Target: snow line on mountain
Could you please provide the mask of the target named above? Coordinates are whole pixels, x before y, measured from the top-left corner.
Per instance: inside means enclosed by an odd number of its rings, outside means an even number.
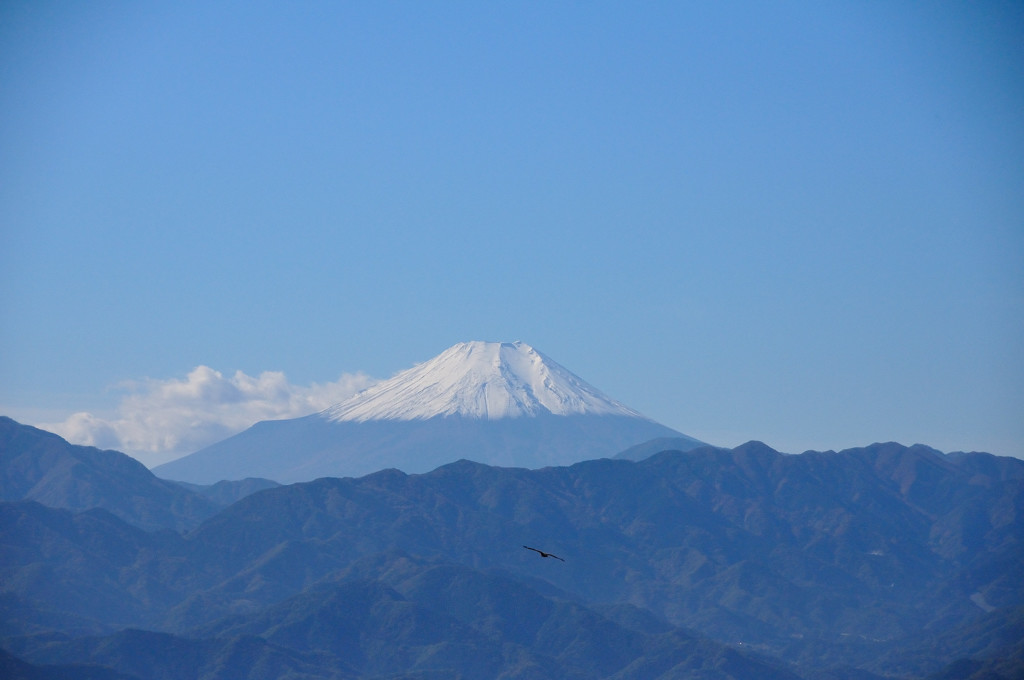
[[[523,342],[504,343],[474,341],[457,344],[434,358],[397,374],[322,412],[320,416],[333,421],[412,420],[455,415],[474,418],[495,419],[543,415],[619,415],[642,417],[638,412],[607,396],[570,371]]]

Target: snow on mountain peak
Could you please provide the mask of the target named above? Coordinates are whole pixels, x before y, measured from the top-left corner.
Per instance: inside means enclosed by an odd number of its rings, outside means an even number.
[[[504,343],[474,341],[456,344],[436,357],[397,374],[322,412],[321,416],[333,421],[415,420],[441,416],[460,416],[484,419],[497,419],[548,414],[563,415],[621,415],[644,418],[641,414],[612,399],[530,346],[522,342]]]

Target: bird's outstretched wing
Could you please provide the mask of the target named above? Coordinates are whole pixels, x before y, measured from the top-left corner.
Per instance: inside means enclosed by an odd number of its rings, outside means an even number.
[[[521,547],[538,553],[541,557],[546,558],[550,557],[564,562],[566,561],[564,559],[556,555],[542,551],[538,549],[524,545]]]

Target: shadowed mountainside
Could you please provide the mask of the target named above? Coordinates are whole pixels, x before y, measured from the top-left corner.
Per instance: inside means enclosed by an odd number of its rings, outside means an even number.
[[[104,508],[129,523],[148,529],[164,528],[183,529],[192,528],[221,509],[222,504],[155,476],[138,461],[120,452],[70,444],[59,436],[0,416],[0,501],[33,500],[48,506],[76,510]]]
[[[1022,651],[1014,641],[1024,603],[1024,525],[1024,462],[981,454],[942,454],[927,447],[881,444],[845,451],[784,455],[754,441],[732,450],[665,451],[640,461],[604,459],[542,470],[506,469],[461,461],[418,476],[387,470],[361,478],[330,478],[260,491],[236,502],[187,534],[142,531],[99,509],[76,513],[26,502],[0,504],[0,604],[4,648],[34,664],[95,663],[137,676],[141,657],[166,677],[207,677],[242,647],[263,666],[245,666],[250,678],[271,667],[290,677],[384,677],[400,674],[478,677],[610,677],[625,678],[792,677],[851,680],[955,673],[960,669],[1015,669]],[[521,548],[525,543],[564,556],[564,564]]]
[[[201,495],[211,500],[220,506],[225,507],[255,492],[280,486],[277,482],[267,479],[251,477],[239,480],[222,480],[216,483],[207,485],[193,484],[185,482],[174,482],[177,484],[193,492]]]

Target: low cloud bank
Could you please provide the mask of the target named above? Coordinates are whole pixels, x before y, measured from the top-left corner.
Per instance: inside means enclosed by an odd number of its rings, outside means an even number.
[[[147,380],[122,384],[127,393],[111,418],[102,418],[87,412],[75,413],[61,423],[41,423],[36,426],[56,433],[73,443],[123,451],[135,457],[148,466],[158,465],[194,451],[239,432],[258,421],[299,417],[320,411],[349,397],[378,381],[361,373],[342,375],[337,381],[304,387],[290,384],[282,372],[264,372],[255,378],[240,371],[228,377],[207,366],[198,366],[183,379]]]

